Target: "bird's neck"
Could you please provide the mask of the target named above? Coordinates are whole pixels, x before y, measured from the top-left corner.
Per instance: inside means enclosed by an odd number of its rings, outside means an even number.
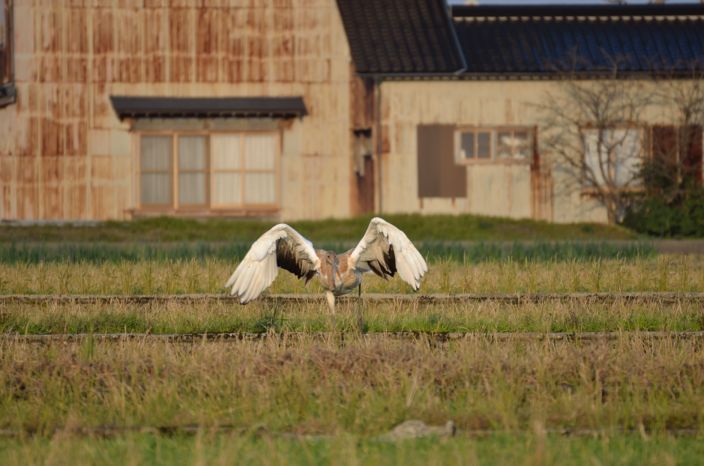
[[[338,264],[339,262],[337,256],[334,252],[322,250],[317,250],[316,252],[320,260],[321,266],[321,271],[320,278],[323,286],[330,290],[334,290],[339,279],[338,277]]]

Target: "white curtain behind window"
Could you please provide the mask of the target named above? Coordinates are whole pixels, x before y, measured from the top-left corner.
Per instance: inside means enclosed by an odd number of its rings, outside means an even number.
[[[241,167],[241,135],[212,135],[211,140],[211,159],[213,174],[212,182],[213,184],[212,194],[213,198],[213,204],[222,206],[231,205],[239,205],[242,203],[241,194],[241,175],[240,171]]]
[[[141,136],[141,156],[140,160],[141,178],[140,186],[141,190],[141,205],[170,205],[172,188],[171,181],[171,168],[172,138],[169,136]]]
[[[206,203],[206,171],[207,167],[206,158],[206,136],[182,136],[178,138],[179,146],[178,158],[179,182],[178,186],[179,196],[179,205],[202,205]]]
[[[212,166],[213,170],[238,170],[240,167],[241,152],[240,154],[240,140],[241,136],[238,134],[234,135],[230,134],[213,134],[211,138]]]
[[[602,171],[611,179],[615,186],[633,185],[641,166],[642,149],[641,144],[641,131],[637,128],[629,128],[625,129],[604,129],[601,144],[599,140],[599,129],[593,129],[584,131],[585,164],[593,172],[597,184],[602,185],[606,183]],[[609,155],[613,159],[609,161]]]
[[[248,134],[244,136],[245,166],[247,170],[269,170],[273,171],[275,167],[276,144],[277,140],[276,135],[269,133],[263,134]]]
[[[274,133],[262,133],[260,134],[244,134],[245,171],[244,190],[246,204],[276,204],[275,166],[278,140]]]
[[[275,192],[275,178],[273,173],[247,173],[245,176],[245,198],[247,203],[252,204],[274,204],[276,200]]]

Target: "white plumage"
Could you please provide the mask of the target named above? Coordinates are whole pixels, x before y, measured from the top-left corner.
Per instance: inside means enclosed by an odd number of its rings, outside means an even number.
[[[265,289],[269,287],[278,274],[277,249],[284,249],[277,246],[280,241],[290,250],[295,252],[297,262],[301,263],[300,268],[308,273],[308,270],[320,271],[320,261],[311,243],[290,226],[285,224],[278,224],[266,232],[254,242],[234,273],[230,277],[225,286],[231,288],[231,294],[239,296],[242,304],[257,298]]]
[[[333,252],[314,249],[312,243],[287,224],[277,224],[255,241],[226,284],[231,290],[231,294],[238,296],[243,304],[257,298],[275,279],[280,267],[308,281],[316,275],[325,288],[330,307],[334,310],[334,297],[351,292],[360,285],[362,273],[372,272],[386,279],[398,272],[402,280],[417,290],[428,268],[424,259],[403,231],[382,219],[375,216],[371,221],[363,237],[355,248],[339,255]]]
[[[425,260],[408,238],[405,233],[393,225],[380,218],[374,217],[371,221],[363,238],[353,250],[350,255],[350,266],[358,268],[358,264],[383,259],[383,255],[392,247],[395,258],[395,265],[402,280],[412,286],[414,290],[418,290],[422,278],[428,269]]]

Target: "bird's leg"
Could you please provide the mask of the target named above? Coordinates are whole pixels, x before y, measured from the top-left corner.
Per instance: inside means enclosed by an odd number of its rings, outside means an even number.
[[[334,294],[330,291],[326,291],[325,295],[331,317],[333,332],[336,328],[336,324],[335,305],[335,298]]]
[[[335,313],[335,298],[334,294],[330,291],[326,291],[325,296],[326,294],[326,299],[328,306],[329,309],[332,315],[336,314]]]

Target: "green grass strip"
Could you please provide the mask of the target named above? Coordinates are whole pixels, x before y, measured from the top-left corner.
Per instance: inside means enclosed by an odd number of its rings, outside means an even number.
[[[156,261],[221,259],[240,260],[251,246],[249,242],[228,242],[180,241],[163,243],[153,242],[126,242],[122,243],[100,242],[20,242],[0,243],[0,262],[33,264],[45,262],[87,263]],[[541,241],[533,242],[454,242],[424,241],[418,243],[419,250],[431,261],[448,260],[469,262],[514,261],[587,261],[597,259],[636,259],[655,256],[655,250],[651,243],[643,242],[572,241],[552,242]],[[315,246],[341,252],[354,247],[353,242],[323,242]]]
[[[25,241],[106,241],[110,242],[133,241],[252,241],[275,224],[277,220],[207,219],[185,219],[163,217],[122,222],[105,222],[53,224],[27,223],[20,225],[0,225],[0,242]],[[497,241],[532,240],[539,238],[545,240],[578,240],[633,239],[637,236],[631,231],[621,227],[590,223],[560,224],[531,220],[521,220],[471,215],[431,215],[427,216],[402,214],[383,215],[384,218],[405,231],[412,240]],[[325,241],[358,241],[366,231],[371,215],[347,219],[335,219],[288,222],[295,228],[314,242]]]
[[[84,465],[152,464],[156,465],[225,464],[258,465],[377,465],[456,465],[471,464],[484,465],[529,464],[551,465],[612,464],[638,466],[668,464],[698,464],[704,456],[704,443],[700,437],[644,436],[636,434],[618,434],[587,437],[569,437],[531,433],[519,434],[497,434],[479,438],[457,437],[449,439],[426,439],[402,441],[393,443],[376,441],[343,434],[323,439],[277,438],[229,434],[215,434],[205,431],[193,436],[138,433],[112,438],[86,438],[63,436],[17,440],[0,440],[0,462],[8,466],[53,463]]]

